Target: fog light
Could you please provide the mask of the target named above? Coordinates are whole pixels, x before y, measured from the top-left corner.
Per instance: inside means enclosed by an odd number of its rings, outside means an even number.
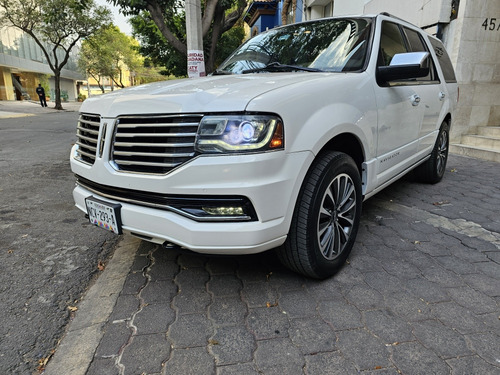
[[[210,215],[217,216],[241,216],[245,215],[245,213],[243,207],[202,207],[203,211]]]

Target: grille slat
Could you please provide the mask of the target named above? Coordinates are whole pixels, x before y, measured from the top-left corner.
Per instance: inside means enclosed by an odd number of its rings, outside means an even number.
[[[138,133],[134,134],[122,133],[121,132],[120,137],[128,138],[147,137],[191,137],[196,136],[196,133]]]
[[[194,148],[196,135],[202,116],[198,115],[181,116],[177,115],[165,116],[124,116],[118,117],[113,140],[112,159],[119,170],[142,173],[166,174],[178,166],[190,160],[195,155]]]
[[[88,164],[94,164],[96,157],[97,142],[100,125],[100,116],[95,114],[80,114],[77,127],[77,143],[78,147],[76,150],[77,158],[82,161]]]
[[[165,148],[171,147],[169,148],[176,147],[194,147],[194,143],[144,143],[122,142],[115,142],[115,147],[167,147]]]

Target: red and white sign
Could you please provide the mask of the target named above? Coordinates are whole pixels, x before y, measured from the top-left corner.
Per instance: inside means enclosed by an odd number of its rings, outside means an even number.
[[[205,71],[204,56],[204,52],[201,50],[189,50],[187,59],[188,65],[188,78],[200,77],[204,77],[206,75]]]

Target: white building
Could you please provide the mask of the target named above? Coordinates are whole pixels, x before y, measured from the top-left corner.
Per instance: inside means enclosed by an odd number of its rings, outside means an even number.
[[[304,19],[312,19],[336,15],[359,14],[374,14],[386,12],[406,20],[422,28],[442,39],[452,59],[460,86],[460,97],[458,109],[454,117],[451,141],[457,143],[470,143],[470,147],[462,146],[453,146],[454,152],[500,161],[500,127],[500,103],[500,0],[495,0],[305,0]],[[486,155],[476,148],[498,150],[497,155]],[[486,136],[470,138],[467,134],[485,134]]]

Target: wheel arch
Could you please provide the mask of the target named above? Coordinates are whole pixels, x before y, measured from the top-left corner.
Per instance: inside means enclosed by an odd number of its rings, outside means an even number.
[[[337,151],[342,152],[350,156],[354,161],[359,171],[361,177],[363,169],[362,166],[365,160],[365,152],[361,142],[359,138],[355,135],[351,133],[343,133],[335,136],[326,143],[322,148],[318,154],[327,151]]]

